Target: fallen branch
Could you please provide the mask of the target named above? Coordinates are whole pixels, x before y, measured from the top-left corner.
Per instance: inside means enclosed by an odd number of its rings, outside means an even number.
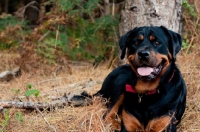
[[[60,107],[68,106],[71,105],[76,107],[77,106],[82,106],[84,103],[84,105],[86,104],[82,101],[87,102],[87,104],[92,104],[92,100],[89,98],[86,99],[86,101],[82,100],[84,99],[80,99],[81,97],[81,95],[79,99],[75,98],[77,99],[71,98],[75,95],[73,94],[69,94],[69,95],[58,98],[50,102],[43,102],[45,103],[37,102],[26,102],[16,101],[12,101],[0,100],[0,110],[4,109],[5,108],[13,108],[11,107],[22,109],[35,109],[37,108],[41,110],[48,109],[52,109]]]
[[[60,97],[53,97],[49,95],[49,93],[54,92],[56,91],[48,91],[48,94],[45,94],[41,95],[44,96],[48,95],[49,98],[53,100],[52,101],[46,102],[28,102],[16,101],[0,100],[0,111],[4,109],[5,108],[13,108],[11,107],[22,109],[35,109],[37,108],[41,110],[47,109],[51,109],[58,108],[71,105],[77,107],[75,106],[80,106],[85,105],[92,104],[92,102],[91,98],[87,98],[84,100],[85,99],[83,96],[85,96],[84,92],[81,94],[84,95],[77,98],[73,98],[75,94],[76,95],[80,95],[81,91],[81,89],[85,89],[91,87],[96,84],[97,84],[101,83],[98,81],[94,81],[90,79],[90,80],[85,81],[81,81],[77,83],[73,84],[69,84],[67,87],[67,89],[73,89],[78,92],[72,92],[69,94],[65,94],[64,96]],[[18,98],[23,99],[21,98],[26,98],[26,96],[19,96]],[[66,89],[64,91],[62,90],[61,89],[60,93],[65,93]],[[41,81],[40,83],[44,82],[45,81]],[[37,85],[39,83],[35,84],[33,85]],[[59,92],[58,90],[55,92]],[[79,99],[82,98],[84,99]]]
[[[20,67],[17,67],[15,68],[11,71],[5,71],[1,73],[0,74],[0,80],[3,81],[9,81],[14,77],[19,76],[21,73]]]
[[[11,108],[13,107],[23,109],[35,109],[37,107],[39,109],[45,109],[59,107],[68,106],[68,102],[67,97],[62,97],[58,99],[50,102],[43,102],[45,103],[37,102],[26,102],[16,101],[12,101],[0,100],[0,106],[4,108]]]

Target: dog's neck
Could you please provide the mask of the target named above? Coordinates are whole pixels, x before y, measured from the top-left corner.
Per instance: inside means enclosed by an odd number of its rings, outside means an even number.
[[[139,79],[136,84],[135,87],[136,88],[132,88],[130,85],[126,85],[126,91],[135,93],[144,94],[152,94],[157,93],[158,90],[159,92],[159,87],[160,79],[156,79],[151,81],[147,81],[141,80]],[[169,78],[167,83],[168,83],[173,79],[174,75],[174,72],[176,71],[173,71],[170,77],[171,78]]]

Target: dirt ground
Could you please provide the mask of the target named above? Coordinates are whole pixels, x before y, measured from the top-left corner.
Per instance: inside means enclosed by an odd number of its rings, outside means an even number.
[[[103,81],[106,76],[111,70],[106,68],[106,64],[94,69],[91,63],[83,62],[72,62],[68,64],[71,68],[70,73],[67,69],[59,71],[59,74],[55,74],[54,70],[46,68],[46,69],[41,65],[39,69],[27,72],[23,71],[21,76],[13,79],[8,82],[0,82],[0,100],[13,100],[40,102],[47,102],[52,100],[65,94],[80,92],[85,90],[90,93],[94,93],[100,88]],[[53,131],[60,132],[111,132],[110,124],[105,123],[102,117],[106,109],[99,99],[96,98],[93,105],[77,108],[70,106],[48,110],[38,112],[37,110],[28,110],[11,108],[7,109],[7,114],[0,113],[0,128],[1,132],[49,132]],[[181,123],[178,127],[178,132],[200,132],[200,79],[200,62],[198,50],[197,52],[185,55],[183,53],[178,56],[178,65],[186,82],[188,91],[187,100],[187,107]],[[13,58],[18,58],[17,54],[0,53],[0,73],[5,70],[14,68],[15,66],[12,62]],[[27,83],[35,89],[39,90],[40,94],[38,97],[32,95],[28,98],[24,96],[27,89]],[[56,69],[55,65],[52,69]]]

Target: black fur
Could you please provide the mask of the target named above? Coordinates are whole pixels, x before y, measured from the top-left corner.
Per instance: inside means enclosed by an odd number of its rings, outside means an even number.
[[[137,66],[134,61],[129,61],[131,64],[120,66],[112,71],[105,79],[101,88],[94,96],[102,95],[102,97],[110,100],[108,107],[108,113],[119,99],[122,94],[124,95],[124,99],[122,103],[118,109],[118,114],[121,115],[123,110],[130,114],[130,116],[134,116],[141,123],[144,128],[144,132],[150,121],[154,119],[158,119],[164,116],[168,116],[172,117],[171,122],[165,130],[171,132],[176,132],[176,127],[180,122],[186,106],[186,86],[181,74],[175,63],[176,58],[176,54],[180,51],[182,42],[180,35],[162,26],[160,27],[142,27],[136,28],[130,31],[121,37],[119,44],[122,51],[121,57],[122,59],[125,57],[126,49],[128,49],[128,55],[137,55],[139,50],[144,49],[152,52],[156,55],[158,53],[162,55],[167,56],[169,60],[169,64],[165,70],[163,75],[157,75],[155,79],[159,79],[159,84],[155,89],[160,90],[157,93],[149,95],[144,94],[139,92],[137,93],[127,92],[124,85],[129,84],[134,88],[139,80],[141,79],[134,69],[137,69]],[[121,128],[121,132],[126,132],[127,130],[126,125],[123,121],[123,117],[122,116]],[[144,40],[138,40],[137,37],[142,34],[144,36]],[[154,80],[144,78],[143,82],[153,82]],[[141,103],[138,102],[138,94],[142,95],[142,99]],[[148,39],[151,35],[155,36],[155,40],[151,41]],[[147,65],[151,63],[148,61],[143,64]],[[147,60],[140,60],[137,62],[143,62]],[[159,41],[159,45],[155,45],[157,41]],[[171,59],[169,54],[169,53],[171,54]],[[75,96],[74,98],[79,97]]]

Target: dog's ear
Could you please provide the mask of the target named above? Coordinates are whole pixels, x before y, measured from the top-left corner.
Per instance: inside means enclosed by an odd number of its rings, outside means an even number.
[[[124,59],[126,53],[127,41],[129,37],[134,31],[136,28],[137,30],[137,27],[135,28],[134,29],[129,31],[124,35],[120,38],[119,43],[119,44],[121,51],[121,59]]]
[[[169,51],[172,55],[173,60],[176,60],[176,55],[181,49],[182,43],[182,39],[181,35],[177,33],[170,30],[163,26],[161,26],[161,27],[166,34],[167,34],[169,41]]]

